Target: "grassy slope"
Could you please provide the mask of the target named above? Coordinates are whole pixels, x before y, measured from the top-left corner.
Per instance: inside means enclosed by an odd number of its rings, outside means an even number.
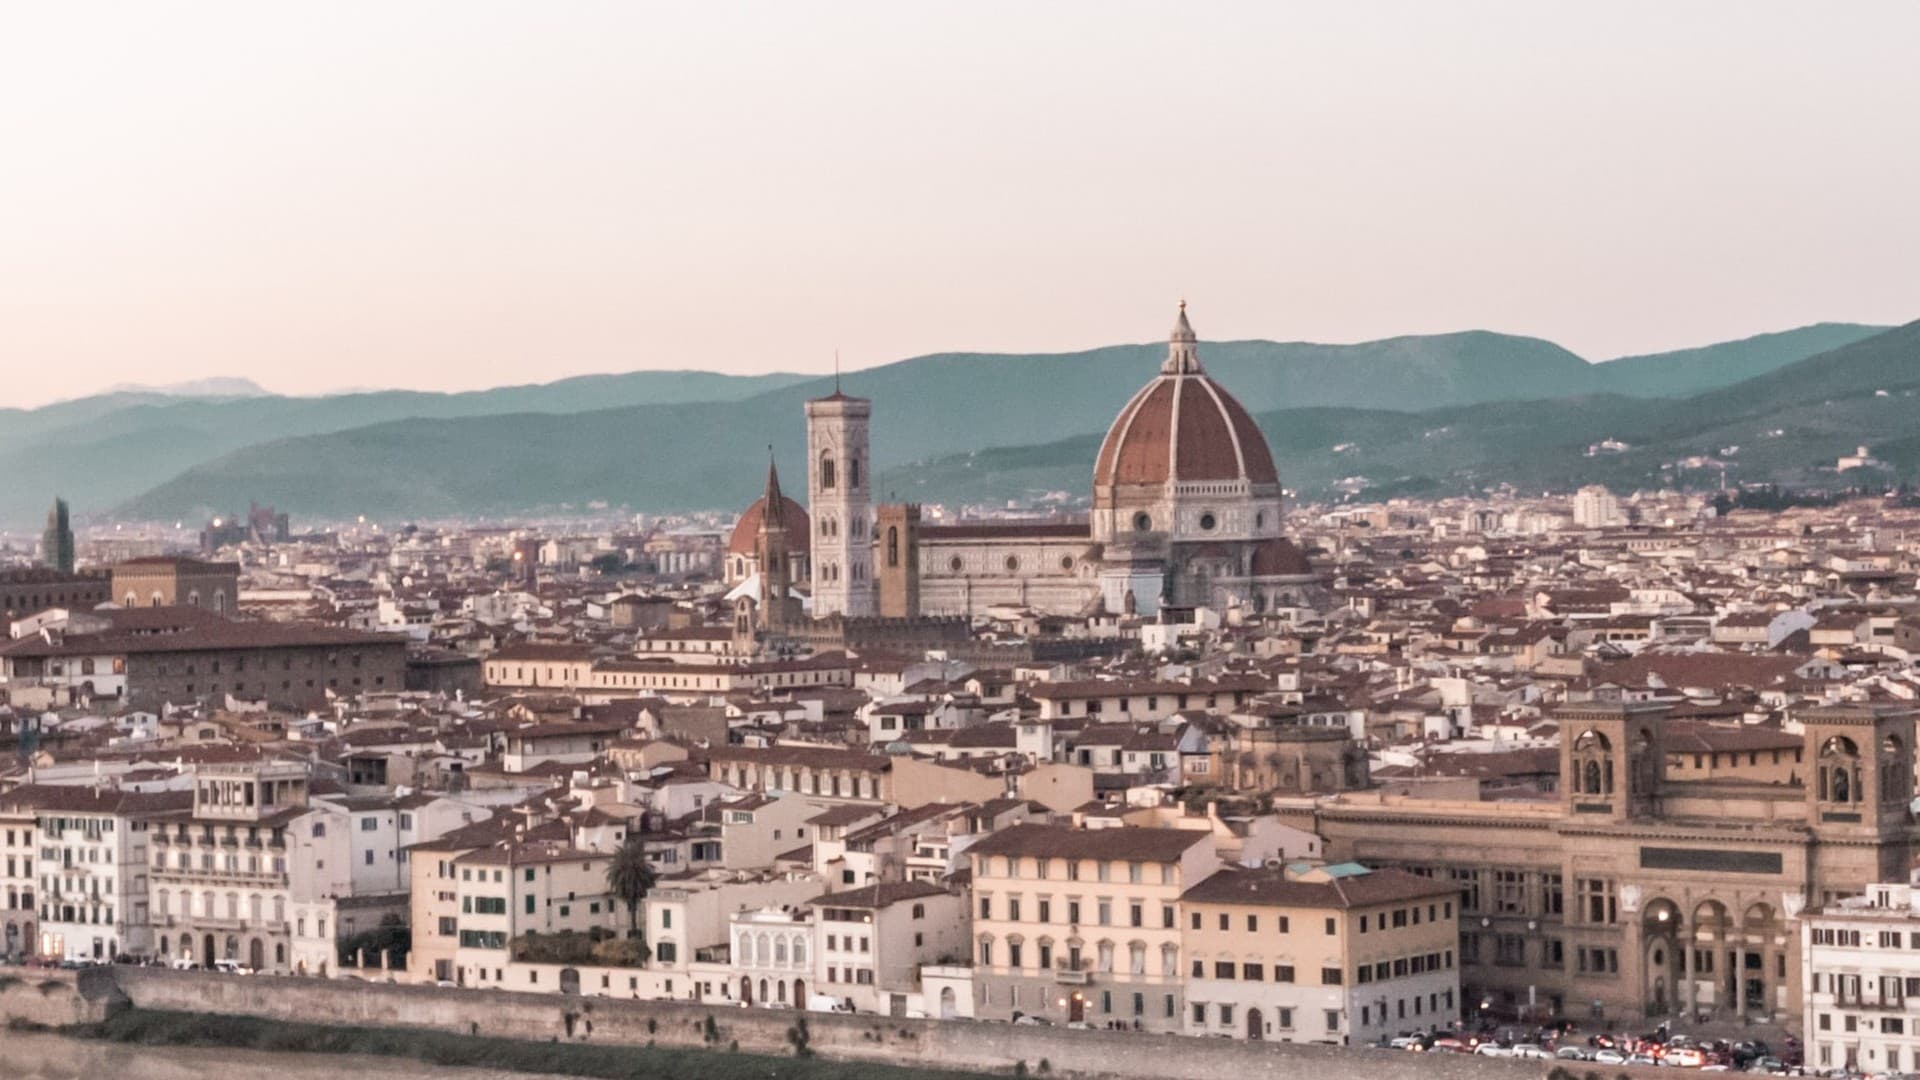
[[[412,1029],[334,1026],[274,1021],[250,1017],[132,1009],[101,1022],[63,1030],[71,1036],[135,1045],[239,1048],[285,1052],[374,1055],[415,1060],[441,1066],[481,1067],[530,1073],[625,1080],[899,1080],[976,1080],[984,1074],[748,1054],[728,1051],[535,1042]]]

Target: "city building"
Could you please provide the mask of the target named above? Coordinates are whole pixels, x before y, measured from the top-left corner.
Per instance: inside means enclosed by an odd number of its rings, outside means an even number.
[[[1004,1020],[1031,1013],[1058,1022],[1123,1023],[1150,1031],[1184,1031],[1185,971],[1179,905],[1182,894],[1221,868],[1210,833],[1190,829],[1137,827],[1086,829],[1057,825],[1019,824],[988,835],[966,849],[972,872],[975,1016]]]
[[[1805,911],[1799,919],[1804,1015],[1802,1022],[1807,1068],[1823,1072],[1843,1069],[1850,1073],[1893,1074],[1920,1068],[1920,1019],[1913,1012],[1920,999],[1920,888],[1905,882],[1871,884],[1862,895],[1840,898]]]
[[[1842,704],[1800,710],[1803,770],[1790,780],[1671,779],[1665,750],[1670,703],[1590,703],[1563,705],[1558,711],[1560,772],[1557,798],[1491,802],[1354,792],[1322,799],[1275,799],[1282,820],[1324,836],[1329,858],[1425,874],[1461,891],[1460,974],[1468,1016],[1572,1017],[1605,1022],[1693,1015],[1778,1023],[1797,1017],[1801,1000],[1799,938],[1791,923],[1803,906],[1861,893],[1872,883],[1906,871],[1913,853],[1912,793],[1914,711],[1903,705]]]
[[[1352,865],[1290,871],[1282,867],[1220,872],[1187,890],[1181,900],[1186,919],[1182,947],[1189,968],[1187,1032],[1247,1039],[1364,1045],[1407,1031],[1447,1029],[1459,1019],[1459,974],[1455,960],[1458,935],[1457,890],[1451,883],[1392,870],[1371,871]]]
[[[111,569],[111,594],[123,608],[177,606],[198,607],[222,614],[236,610],[239,596],[239,568],[237,563],[207,561],[177,556],[148,556],[115,563]]]

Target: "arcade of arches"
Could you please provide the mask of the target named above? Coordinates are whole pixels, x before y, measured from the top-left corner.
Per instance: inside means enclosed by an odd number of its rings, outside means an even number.
[[[1858,893],[1876,881],[1905,879],[1915,845],[1913,761],[1915,711],[1904,706],[1860,704],[1797,710],[1804,765],[1766,777],[1679,781],[1666,776],[1665,705],[1595,702],[1561,707],[1560,798],[1556,801],[1453,801],[1373,794],[1277,801],[1283,819],[1326,836],[1328,857],[1398,867],[1455,883],[1462,890],[1461,977],[1469,1014],[1619,1020],[1680,1016],[1785,1020],[1799,998],[1799,943],[1793,920],[1803,907]]]

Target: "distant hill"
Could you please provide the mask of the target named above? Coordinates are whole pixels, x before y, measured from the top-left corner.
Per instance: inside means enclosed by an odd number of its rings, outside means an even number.
[[[31,523],[56,491],[68,498],[82,516],[100,512],[200,464],[245,447],[288,437],[344,431],[380,422],[416,417],[469,417],[531,412],[561,414],[645,403],[672,406],[691,402],[739,400],[810,378],[791,374],[736,376],[690,371],[652,371],[627,374],[584,376],[549,383],[453,394],[389,391],[316,397],[176,397],[153,391],[120,392],[51,405],[37,410],[0,410],[0,476],[34,479],[0,486],[0,522]]]
[[[1834,323],[1825,323],[1692,349],[1615,359],[1602,365],[1604,392],[1640,397],[1685,396],[1736,383],[1885,331],[1887,327]]]
[[[1267,342],[1202,343],[1208,369],[1258,414],[1290,486],[1315,495],[1355,476],[1387,490],[1457,490],[1509,481],[1532,487],[1562,487],[1592,480],[1619,483],[1662,482],[1665,462],[1742,441],[1734,468],[1787,472],[1813,468],[1835,438],[1893,442],[1912,424],[1869,388],[1821,425],[1802,414],[1835,388],[1920,379],[1919,329],[1910,326],[1865,337],[1816,327],[1673,356],[1666,367],[1731,372],[1772,365],[1764,375],[1689,398],[1632,397],[1616,386],[1646,387],[1659,357],[1593,366],[1549,343],[1482,332],[1398,339],[1355,346],[1285,345]],[[425,517],[583,508],[593,501],[656,512],[741,506],[757,494],[767,442],[796,482],[803,470],[801,402],[828,390],[828,381],[812,379],[740,399],[635,406],[563,415],[524,413],[394,421],[328,434],[272,441],[204,461],[119,507],[129,517],[195,517],[255,499],[307,516]],[[941,353],[850,375],[846,389],[875,399],[874,449],[878,491],[921,500],[988,501],[1052,491],[1083,494],[1099,432],[1158,363],[1165,346],[1141,344],[1043,358]],[[1633,443],[1630,453],[1586,457],[1586,447],[1609,437]],[[1810,349],[1830,335],[1852,340],[1813,357],[1792,357],[1791,341]],[[1793,434],[1763,439],[1779,423]]]

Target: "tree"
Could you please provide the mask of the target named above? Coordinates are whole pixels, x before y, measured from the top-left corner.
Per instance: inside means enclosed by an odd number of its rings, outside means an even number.
[[[610,575],[618,573],[626,568],[627,564],[624,554],[617,552],[610,552],[595,556],[590,563],[592,569],[603,575]]]
[[[630,918],[630,936],[641,936],[638,925],[638,907],[656,883],[656,877],[645,857],[643,836],[635,830],[615,854],[607,870],[606,879],[609,891],[628,906]]]

